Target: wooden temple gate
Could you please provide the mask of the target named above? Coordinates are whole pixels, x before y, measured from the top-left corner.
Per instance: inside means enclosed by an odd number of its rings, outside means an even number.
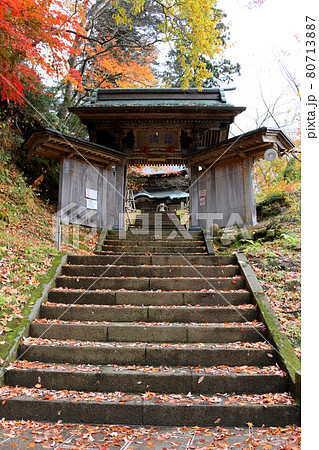
[[[99,89],[95,91],[90,102],[83,106],[70,108],[88,128],[89,141],[52,130],[46,129],[36,132],[25,142],[25,146],[30,152],[60,161],[59,211],[69,211],[71,205],[82,213],[77,215],[77,222],[109,229],[123,228],[126,181],[126,170],[129,165],[184,165],[190,169],[190,198],[191,228],[209,229],[213,222],[225,226],[238,222],[255,224],[256,220],[256,210],[252,171],[254,159],[263,156],[266,150],[274,149],[279,156],[294,145],[281,130],[262,128],[229,139],[229,128],[236,115],[244,111],[245,107],[236,107],[226,102],[224,90],[217,88],[202,90],[170,88],[166,89]]]

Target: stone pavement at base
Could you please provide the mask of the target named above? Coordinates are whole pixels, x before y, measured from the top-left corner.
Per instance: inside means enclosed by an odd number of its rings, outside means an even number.
[[[6,449],[25,450],[31,448],[35,450],[46,449],[85,449],[89,448],[102,450],[107,449],[130,450],[145,449],[164,450],[221,449],[255,449],[259,450],[274,449],[296,450],[300,448],[300,428],[292,426],[281,428],[227,428],[217,427],[213,428],[161,427],[130,427],[118,425],[87,425],[51,423],[0,421],[0,448]]]

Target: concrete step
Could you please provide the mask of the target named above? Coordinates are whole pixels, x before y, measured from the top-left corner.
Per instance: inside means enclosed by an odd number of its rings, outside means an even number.
[[[56,279],[56,287],[61,287],[71,289],[87,289],[91,290],[100,289],[113,289],[117,290],[121,289],[142,291],[157,290],[169,291],[172,290],[188,290],[199,291],[203,289],[209,289],[218,290],[222,289],[227,290],[245,289],[246,284],[243,278],[194,278],[153,278],[113,277],[75,277],[61,276]]]
[[[209,292],[194,292],[190,291],[180,292],[157,292],[145,291],[141,292],[131,291],[126,292],[120,291],[109,291],[97,290],[87,291],[74,289],[70,290],[53,289],[49,293],[48,298],[50,302],[61,303],[112,305],[121,305],[125,304],[138,305],[178,305],[221,306],[234,305],[239,305],[252,302],[252,295],[247,291],[243,291],[219,292],[215,291]]]
[[[230,322],[242,322],[243,320],[252,321],[258,319],[258,315],[257,308],[252,305],[247,305],[247,308],[238,308],[231,306],[222,308],[186,306],[133,306],[129,305],[107,306],[88,306],[43,304],[40,309],[40,318],[55,319],[60,319],[66,321],[70,321],[74,320],[79,321],[135,322],[139,321],[183,323],[194,322],[202,323],[207,322],[215,323]]]
[[[87,276],[92,277],[96,276],[119,277],[146,277],[150,278],[159,277],[192,277],[196,276],[213,277],[232,277],[240,274],[240,270],[238,266],[177,266],[173,267],[165,266],[114,266],[110,265],[104,266],[69,265],[65,265],[62,270],[62,274],[68,276]]]
[[[256,394],[286,392],[288,388],[288,382],[286,374],[275,366],[269,366],[261,368],[252,366],[232,367],[226,366],[204,369],[192,367],[134,366],[117,366],[112,365],[104,366],[57,364],[47,364],[39,362],[19,361],[11,365],[5,376],[5,384],[14,386],[18,385],[33,388],[41,380],[42,387],[46,389],[63,390],[73,390],[89,392],[115,392],[140,393],[149,391],[161,393],[208,394],[213,395],[219,393]]]
[[[184,257],[179,255],[149,255],[145,256],[139,255],[125,255],[121,256],[109,255],[68,255],[68,264],[85,265],[108,265],[106,264],[118,265],[179,265],[183,266],[188,265],[205,265],[209,266],[214,265],[224,265],[237,264],[236,258],[234,255],[224,256],[215,256],[205,255]]]
[[[210,426],[215,423],[223,427],[227,426],[246,427],[248,422],[252,422],[255,426],[285,426],[293,423],[300,424],[300,413],[299,408],[288,394],[266,394],[250,396],[244,395],[220,395],[205,397],[195,395],[147,393],[142,395],[117,392],[110,393],[57,390],[15,388],[14,390],[5,386],[0,389],[1,412],[3,417],[8,420],[22,420],[47,421],[54,422],[59,420],[63,422],[84,423],[124,424],[168,426]]]
[[[130,323],[122,322],[101,322],[95,323],[53,321],[47,321],[43,318],[38,321],[33,321],[30,326],[29,336],[34,337],[40,337],[46,339],[71,339],[83,341],[114,342],[156,342],[179,343],[225,343],[241,341],[257,342],[265,337],[265,328],[263,324],[259,322],[241,322],[214,324],[147,322],[134,322]]]
[[[277,352],[269,345],[263,342],[249,343],[240,342],[225,344],[212,344],[204,343],[190,344],[150,343],[137,342],[133,343],[123,342],[95,342],[71,340],[61,340],[37,338],[26,338],[18,349],[19,358],[30,361],[39,361],[47,363],[57,363],[105,365],[110,364],[125,365],[132,364],[144,366],[197,366],[207,367],[224,365],[231,366],[265,366],[275,364]]]

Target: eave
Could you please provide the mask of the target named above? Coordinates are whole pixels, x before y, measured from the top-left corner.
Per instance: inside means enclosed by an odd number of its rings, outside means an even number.
[[[34,132],[25,142],[23,146],[26,151],[36,155],[59,161],[63,158],[89,163],[96,166],[107,169],[122,162],[126,157],[123,153],[70,135],[46,128],[45,129]]]
[[[183,104],[179,105],[174,104],[172,105],[146,105],[142,103],[138,105],[112,106],[98,105],[69,108],[69,110],[81,118],[82,123],[87,124],[99,122],[123,124],[128,123],[140,123],[161,122],[165,123],[169,122],[180,123],[223,123],[228,124],[233,123],[235,117],[247,108],[241,107],[235,107],[231,105],[207,105],[199,104],[187,105]]]
[[[189,160],[191,164],[198,164],[205,165],[236,160],[245,159],[248,157],[258,158],[263,156],[265,151],[270,148],[274,149],[278,152],[279,156],[286,150],[294,147],[293,142],[280,130],[263,127],[226,140],[208,148],[203,148],[189,156]]]

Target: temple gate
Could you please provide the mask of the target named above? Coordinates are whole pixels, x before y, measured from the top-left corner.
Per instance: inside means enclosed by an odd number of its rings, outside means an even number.
[[[195,89],[184,90],[177,88],[163,89],[99,89],[94,92],[90,102],[83,106],[70,108],[87,127],[90,141],[47,129],[36,132],[26,141],[25,146],[30,152],[60,161],[59,211],[68,209],[71,203],[81,210],[76,222],[111,229],[122,228],[125,204],[126,168],[130,165],[184,165],[190,169],[190,229],[202,228],[209,229],[213,222],[224,227],[233,223],[252,224],[256,223],[256,210],[252,171],[254,159],[263,156],[266,150],[273,149],[279,157],[286,149],[294,148],[293,142],[280,130],[261,128],[229,139],[229,128],[235,117],[246,109],[227,103],[223,89],[216,88],[199,91]]]

